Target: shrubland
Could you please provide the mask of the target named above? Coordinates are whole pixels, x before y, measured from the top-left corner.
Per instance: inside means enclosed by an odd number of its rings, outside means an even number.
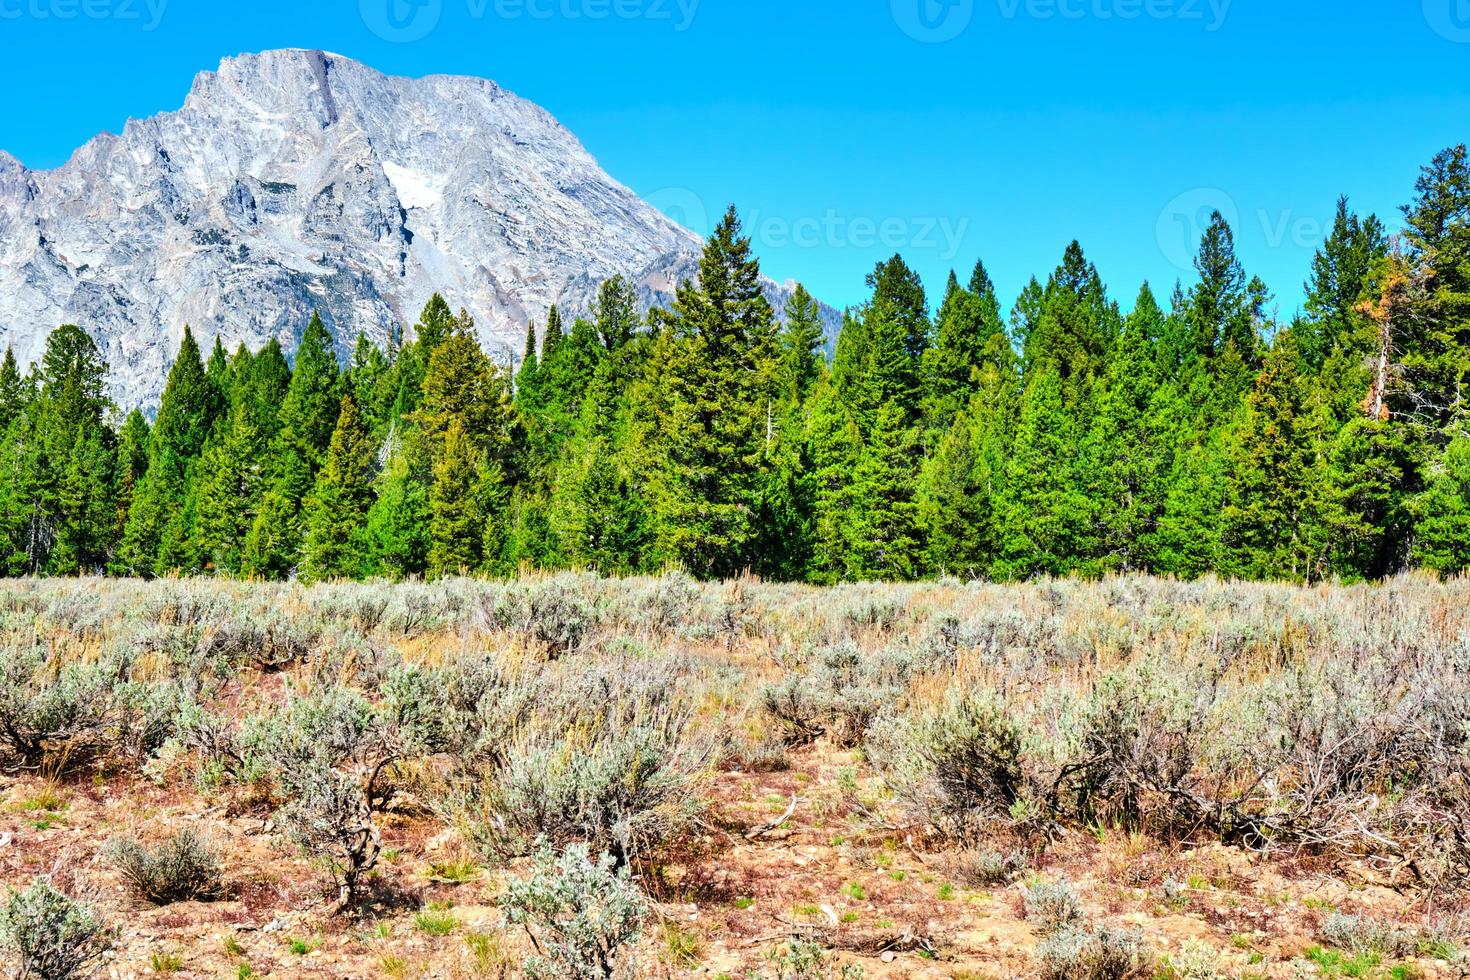
[[[340,975],[455,975],[672,976],[700,967],[731,976],[1183,976],[1213,955],[1223,976],[1284,976],[1361,961],[1371,969],[1458,970],[1470,869],[1470,583],[1412,575],[1377,585],[1303,587],[1146,579],[808,587],[747,580],[700,584],[677,573],[623,581],[570,573],[513,580],[301,585],[191,580],[20,580],[0,584],[0,875],[11,893],[0,915],[0,952],[16,976],[82,975],[110,958],[119,969],[178,954],[195,968],[292,972],[294,956],[329,960]],[[190,916],[229,930],[229,943],[199,947]]]

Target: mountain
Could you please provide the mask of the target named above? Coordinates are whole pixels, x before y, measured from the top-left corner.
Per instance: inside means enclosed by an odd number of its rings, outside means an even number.
[[[55,171],[33,171],[0,151],[0,344],[12,344],[22,364],[39,358],[48,332],[64,322],[87,328],[110,363],[119,404],[154,406],[186,323],[206,346],[215,338],[256,348],[273,336],[292,352],[313,309],[321,312],[344,356],[360,331],[382,343],[397,323],[408,330],[433,292],[473,314],[484,345],[503,359],[520,355],[527,321],[541,322],[554,301],[573,314],[587,310],[599,282],[617,273],[630,279],[648,305],[666,303],[678,281],[695,274],[702,241],[606,174],[576,138],[543,109],[484,79],[448,76],[392,77],[341,56],[313,50],[283,50],[232,58],[197,77],[183,107],[93,138]],[[793,286],[770,282],[766,288],[778,311]]]

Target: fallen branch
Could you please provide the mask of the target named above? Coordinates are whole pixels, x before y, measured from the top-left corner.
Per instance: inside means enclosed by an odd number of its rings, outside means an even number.
[[[747,840],[752,841],[767,833],[776,830],[792,817],[797,807],[799,800],[797,795],[793,793],[790,804],[784,813],[775,821],[764,825],[749,832],[745,836]]]

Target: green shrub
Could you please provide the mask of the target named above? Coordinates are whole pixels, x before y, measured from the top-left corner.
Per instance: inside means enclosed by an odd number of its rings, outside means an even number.
[[[1083,912],[1080,900],[1071,886],[1065,883],[1050,883],[1040,882],[1033,885],[1027,890],[1024,907],[1027,920],[1035,924],[1040,931],[1047,934],[1076,926],[1083,921]]]
[[[98,733],[104,725],[114,702],[113,683],[117,669],[102,665],[74,665],[58,669],[42,648],[0,646],[0,764],[12,761],[31,768],[41,762],[50,748]]]
[[[290,837],[308,853],[323,863],[337,890],[336,912],[347,908],[358,894],[369,873],[375,868],[382,849],[380,833],[366,795],[355,780],[337,771],[324,767],[317,769],[314,777],[301,784],[279,815]]]
[[[940,704],[913,717],[891,717],[869,742],[869,753],[897,794],[917,806],[928,822],[961,841],[982,835],[989,820],[1006,815],[1022,794],[1022,732],[997,698],[984,692],[955,690]]]
[[[1089,930],[1067,925],[1044,938],[1037,946],[1038,976],[1043,980],[1124,980],[1145,974],[1146,956],[1141,938],[1135,934],[1107,928]]]
[[[948,861],[950,874],[964,885],[975,887],[987,887],[1005,884],[1020,875],[1026,868],[1026,857],[1018,851],[1000,852],[983,849],[970,849],[957,852]]]
[[[535,855],[529,875],[509,881],[501,903],[508,925],[524,927],[539,952],[525,962],[527,976],[573,980],[603,980],[614,976],[619,968],[630,969],[621,951],[638,940],[648,911],[647,901],[628,875],[627,868],[614,871],[615,858],[606,854],[593,861],[585,844],[574,844],[559,853],[543,843]]]
[[[486,775],[461,803],[460,813],[469,818],[472,836],[493,854],[520,853],[539,836],[561,845],[579,840],[628,862],[677,838],[691,826],[703,806],[694,788],[709,763],[710,749],[684,735],[685,725],[676,719],[655,719],[599,726],[594,729],[538,729],[525,734],[507,752],[503,767]]]
[[[90,906],[75,901],[60,892],[45,880],[38,880],[26,891],[12,893],[8,902],[0,908],[0,946],[12,955],[17,967],[15,976],[21,980],[70,980],[90,975],[112,944],[113,932]]]
[[[186,829],[170,836],[151,849],[132,837],[119,838],[108,845],[107,853],[131,889],[141,897],[157,905],[190,900],[207,900],[219,897],[223,893],[221,865],[217,854],[207,841],[194,831]]]

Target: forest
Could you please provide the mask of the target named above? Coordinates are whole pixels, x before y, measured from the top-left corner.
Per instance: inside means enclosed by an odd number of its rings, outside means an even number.
[[[703,580],[743,575],[820,584],[948,577],[1004,581],[1122,573],[1296,581],[1379,579],[1415,568],[1451,576],[1470,568],[1470,164],[1464,144],[1439,153],[1420,173],[1398,235],[1344,200],[1313,262],[1299,314],[1282,323],[1277,301],[1237,258],[1232,229],[1217,212],[1200,242],[1193,278],[1164,297],[1145,282],[1125,310],[1075,241],[1046,279],[1032,278],[1006,317],[983,263],[932,296],[900,255],[879,264],[868,277],[869,300],[847,312],[830,358],[816,301],[803,288],[779,311],[764,298],[758,261],[733,206],[707,241],[697,280],[682,283],[671,306],[641,315],[633,286],[617,277],[603,284],[593,312],[567,323],[553,306],[514,365],[497,364],[479,345],[472,320],[434,295],[413,327],[380,348],[361,335],[350,352],[313,315],[290,362],[281,346],[204,352],[187,328],[154,419],[109,402],[106,363],[82,326],[55,329],[40,362],[24,370],[7,350],[0,377],[0,575],[212,575],[276,580],[399,579],[578,568],[619,576],[679,568]]]

